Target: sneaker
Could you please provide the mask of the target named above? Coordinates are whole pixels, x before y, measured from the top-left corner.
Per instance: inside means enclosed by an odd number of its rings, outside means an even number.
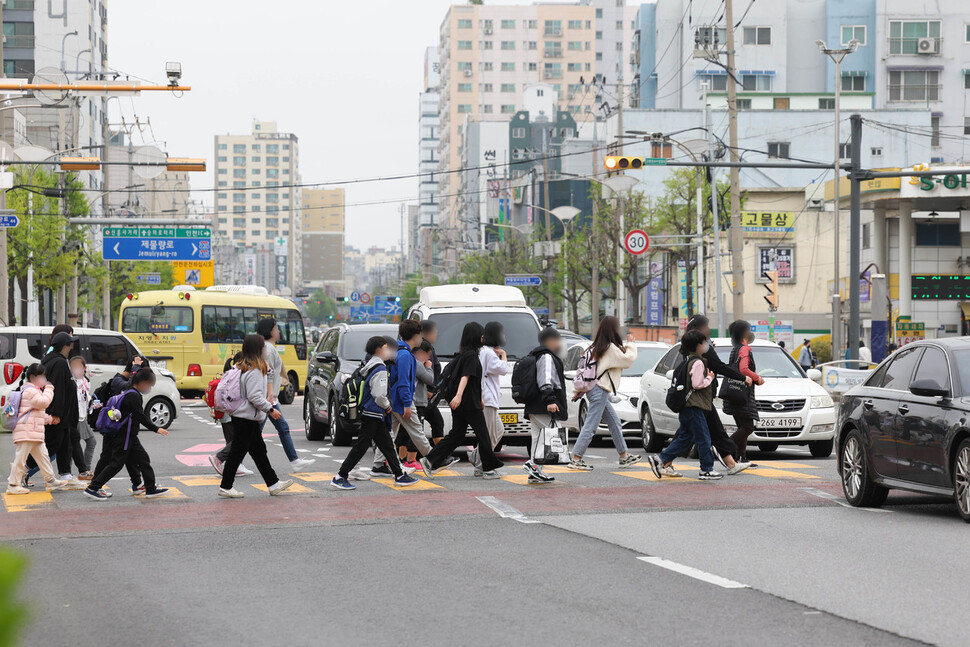
[[[132,487],[131,490],[133,496],[137,496],[145,494],[146,490],[145,485],[141,484],[136,487]]]
[[[723,468],[728,469],[728,467],[724,459],[720,453],[717,448],[712,445],[711,450],[715,460],[722,465]]]
[[[480,468],[475,468],[474,473],[474,477],[477,478],[482,478],[483,474],[483,470]]]
[[[416,470],[416,468],[407,466],[403,464],[401,464],[401,469],[404,474],[409,475],[413,474]],[[422,471],[423,473],[423,468]]]
[[[578,459],[573,458],[566,466],[568,469],[580,471],[589,471],[593,470],[593,466],[585,462],[582,458]]]
[[[276,483],[268,488],[268,491],[270,495],[274,496],[282,494],[285,490],[291,487],[295,482],[291,480],[283,480]]]
[[[751,460],[746,456],[742,456],[736,460],[738,462],[747,464],[748,468],[756,468],[760,466]]]
[[[664,475],[662,462],[658,455],[654,454],[648,455],[648,461],[652,470],[654,474],[658,479],[662,479],[663,475]]]
[[[208,459],[213,468],[217,474],[222,475],[224,463],[217,458],[216,455],[209,455]]]
[[[684,476],[683,474],[675,470],[672,465],[661,466],[661,472],[663,476],[667,477],[671,477],[675,478]]]
[[[430,480],[434,479],[433,471],[433,467],[429,460],[425,457],[423,457],[418,459],[426,478]]]
[[[103,490],[95,490],[89,487],[84,490],[84,494],[89,497],[96,500],[103,501],[107,500],[110,496]]]
[[[81,490],[86,488],[87,484],[77,479],[72,475],[64,475],[57,478],[63,482],[62,490]]]
[[[160,497],[165,495],[170,490],[167,488],[160,488],[156,487],[152,492],[146,492],[145,497],[147,499]]]
[[[90,481],[93,479],[94,475],[92,471],[86,471],[79,474],[77,478],[82,481]]]
[[[48,491],[62,491],[67,489],[68,481],[59,479],[54,479],[46,483]]]
[[[642,457],[640,455],[632,454],[628,453],[626,458],[620,459],[618,463],[620,469],[624,469],[633,465],[634,465],[640,461]]]
[[[349,478],[355,480],[360,481],[364,481],[371,480],[371,474],[358,467],[350,471]],[[334,480],[336,480],[336,476]]]
[[[22,480],[21,487],[27,488],[31,488],[34,487],[34,484],[30,483],[27,477],[25,476]]]
[[[492,480],[499,479],[503,476],[497,469],[495,470],[483,471],[482,478],[485,480]]]
[[[698,479],[701,480],[718,480],[723,478],[723,474],[712,470],[710,471],[704,471],[699,474]]]
[[[403,487],[413,485],[418,483],[420,480],[406,473],[394,478],[395,485]]]
[[[344,490],[355,490],[356,486],[351,483],[346,479],[338,475],[333,477],[330,484],[333,488]],[[353,473],[351,471],[351,476]]]
[[[409,468],[413,471],[417,471],[419,470],[423,472],[423,468],[417,460],[413,461],[407,461],[409,462],[402,461],[401,464],[402,468]]]
[[[371,475],[386,476],[392,476],[393,472],[386,463],[382,463],[384,464],[374,466],[371,471]]]
[[[436,473],[449,468],[459,462],[460,462],[460,459],[453,457],[449,457],[445,463],[438,467],[433,469]]]
[[[306,467],[314,463],[316,459],[298,458],[290,462],[293,471],[297,472]]]
[[[218,492],[218,496],[224,498],[244,498],[244,493],[237,490],[234,487],[230,489],[225,489],[220,487]]]
[[[528,480],[529,483],[549,483],[555,481],[555,478],[544,473],[540,467],[530,461],[524,464],[523,468],[527,473],[529,477]]]
[[[236,472],[236,476],[243,476],[252,475],[254,472],[248,468],[241,464],[240,464]]]
[[[545,475],[545,479],[531,476],[528,477],[527,482],[529,484],[547,484],[555,481],[555,478],[550,476]]]
[[[751,463],[736,462],[734,467],[728,469],[727,474],[730,475],[734,475],[739,473],[749,468]]]
[[[21,495],[30,493],[30,490],[21,486],[17,485],[8,485],[6,493],[10,495]]]

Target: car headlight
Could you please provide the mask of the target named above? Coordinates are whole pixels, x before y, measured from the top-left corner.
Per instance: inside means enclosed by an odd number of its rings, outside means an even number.
[[[817,408],[830,408],[834,406],[834,402],[831,396],[827,395],[821,396],[815,396],[811,398],[810,408],[814,409]]]

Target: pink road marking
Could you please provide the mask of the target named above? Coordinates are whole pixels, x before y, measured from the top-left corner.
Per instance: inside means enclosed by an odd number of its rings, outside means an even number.
[[[193,455],[177,454],[176,459],[185,465],[193,467],[203,467],[209,465],[208,455]]]
[[[225,444],[221,443],[222,444],[199,444],[182,451],[188,452],[211,453],[216,452],[223,448]]]

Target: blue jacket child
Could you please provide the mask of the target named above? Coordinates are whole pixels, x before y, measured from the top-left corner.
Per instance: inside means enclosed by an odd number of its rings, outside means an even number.
[[[403,341],[398,341],[398,351],[396,359],[390,370],[390,398],[393,412],[403,415],[405,409],[413,406],[413,399],[416,382],[416,361],[408,344]]]

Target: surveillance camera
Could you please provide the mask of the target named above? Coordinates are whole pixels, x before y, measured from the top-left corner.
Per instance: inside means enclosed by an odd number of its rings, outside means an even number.
[[[169,85],[174,86],[178,85],[182,75],[181,64],[178,62],[166,62],[166,74],[169,81]]]

